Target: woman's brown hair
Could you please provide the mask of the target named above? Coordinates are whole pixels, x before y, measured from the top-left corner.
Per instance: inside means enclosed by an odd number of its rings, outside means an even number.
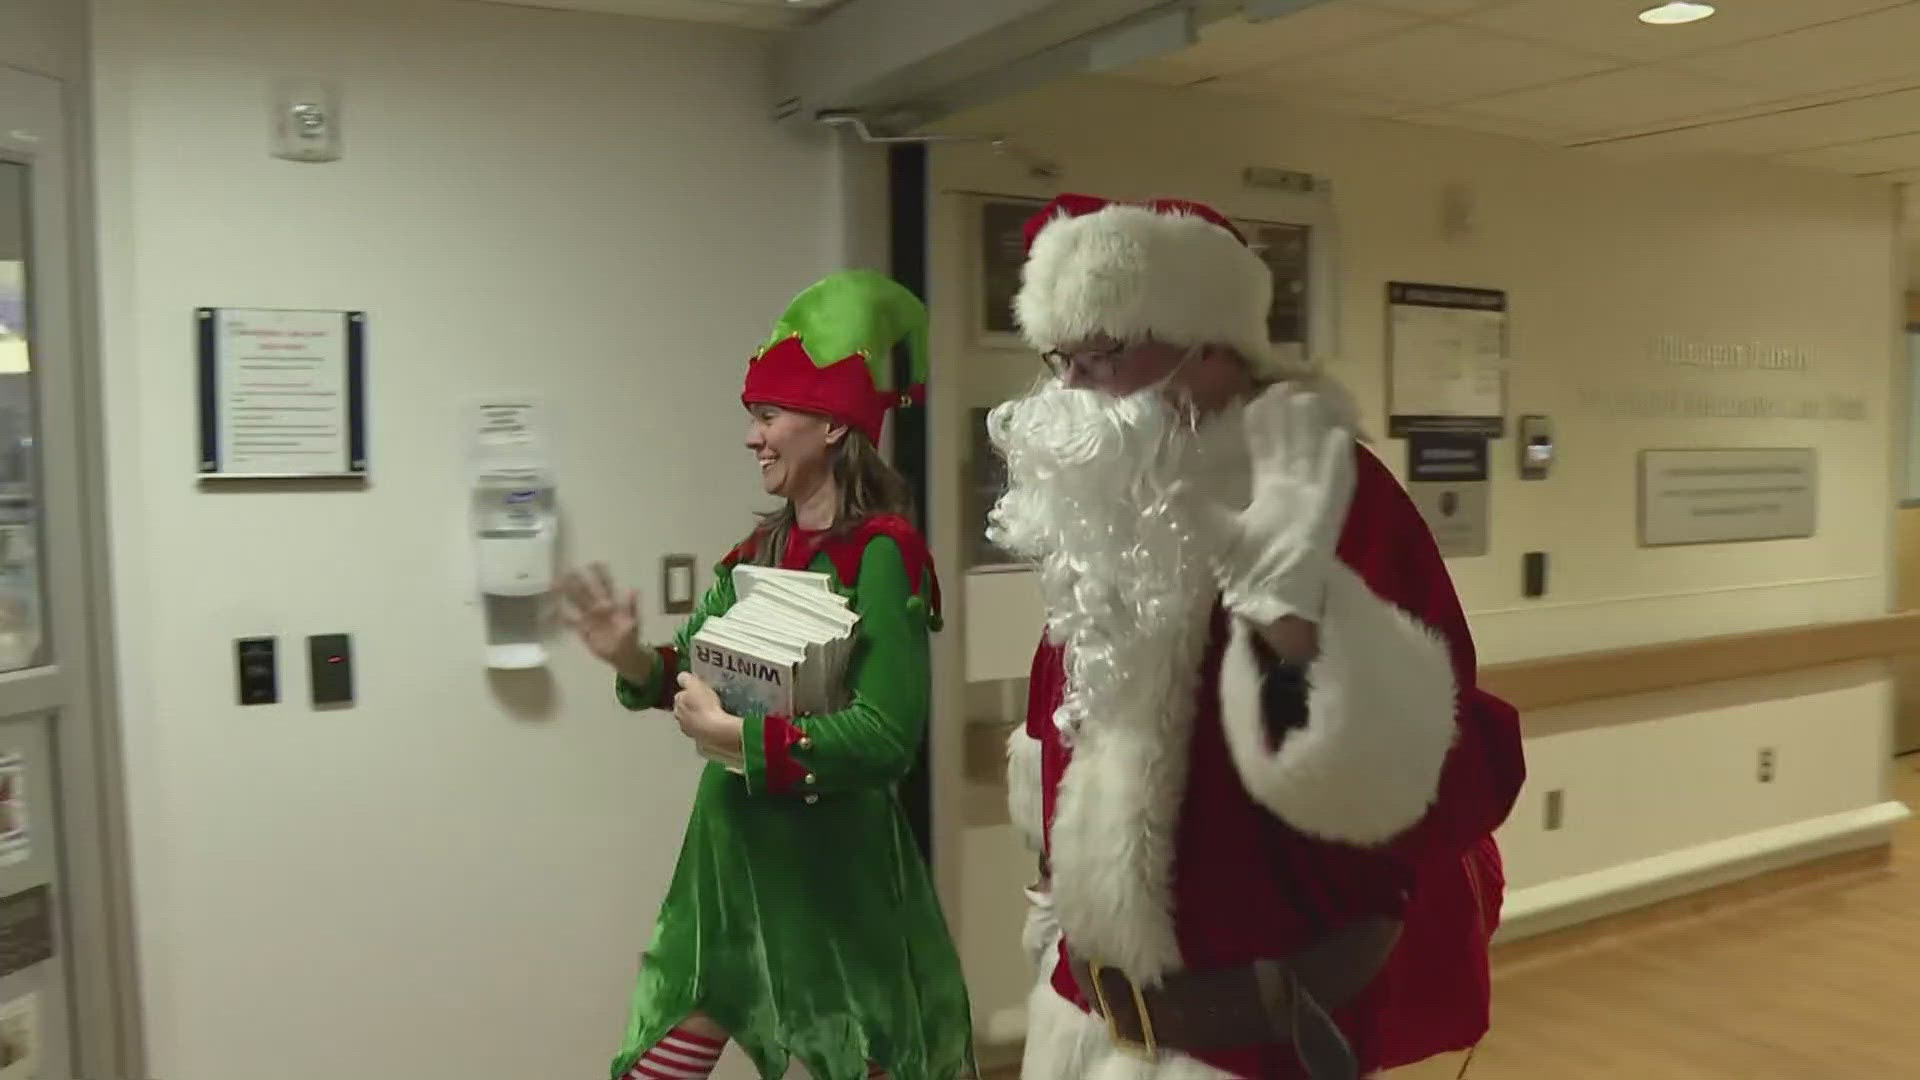
[[[871,517],[882,515],[912,516],[914,508],[913,491],[907,480],[882,457],[877,447],[863,434],[849,427],[831,452],[831,470],[839,499],[834,520],[826,535],[843,535]],[[779,562],[795,524],[795,512],[791,501],[762,514],[755,530],[750,561],[764,566]]]

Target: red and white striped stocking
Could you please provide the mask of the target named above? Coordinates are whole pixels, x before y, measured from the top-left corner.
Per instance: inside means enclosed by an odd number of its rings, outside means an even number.
[[[714,1070],[725,1047],[725,1040],[715,1040],[689,1032],[683,1028],[675,1028],[645,1053],[627,1074],[626,1080],[706,1080]]]

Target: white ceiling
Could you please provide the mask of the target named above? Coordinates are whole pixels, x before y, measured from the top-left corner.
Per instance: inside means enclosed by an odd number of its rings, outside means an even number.
[[[710,22],[760,29],[783,29],[803,24],[844,0],[479,0],[516,6],[595,12],[680,21]]]
[[[1293,103],[1343,113],[1513,136],[1570,147],[1626,152],[1751,155],[1801,167],[1899,182],[1920,181],[1920,0],[1715,0],[1720,12],[1701,23],[1651,28],[1634,17],[1655,0],[1323,0],[1293,14],[1256,24],[1237,17],[1207,24],[1192,48],[1111,75],[1168,86]],[[480,0],[490,2],[780,29],[803,24],[845,0]],[[1908,217],[1912,261],[1920,280],[1920,197]]]
[[[1764,158],[1794,166],[1903,183],[1920,181],[1920,3],[1913,0],[1715,0],[1719,13],[1705,21],[1677,27],[1648,27],[1635,17],[1654,0],[1329,0],[1257,25],[1236,17],[1206,25],[1196,46],[1116,74],[1126,78],[1197,91],[1278,100],[1337,112],[1514,136],[1563,146],[1645,154],[1729,154]],[[1908,188],[1907,247],[1913,278],[1920,282],[1920,198]]]
[[[1756,155],[1811,168],[1899,180],[1920,179],[1920,3],[1909,0],[1718,0],[1719,14],[1686,27],[1649,27],[1634,17],[1653,0],[1333,0],[1257,25],[1237,17],[1207,25],[1197,46],[1121,73],[1123,77],[1211,92],[1287,100],[1340,112],[1511,135],[1565,145],[1667,152],[1725,152]]]

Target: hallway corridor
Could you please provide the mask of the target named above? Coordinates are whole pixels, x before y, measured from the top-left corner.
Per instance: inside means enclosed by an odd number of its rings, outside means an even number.
[[[1920,991],[1920,821],[1910,820],[1900,828],[1890,865],[1855,870],[1760,897],[1738,899],[1693,916],[1619,933],[1576,948],[1534,957],[1519,948],[1497,958],[1493,1031],[1464,1073],[1468,1080],[1794,1080],[1834,1080],[1912,1075],[1920,1068],[1920,1027],[1912,1022]],[[1896,762],[1893,795],[1911,807],[1920,802],[1920,754]],[[1460,1075],[1461,1059],[1456,1057],[1394,1072],[1391,1080],[1449,1080]]]

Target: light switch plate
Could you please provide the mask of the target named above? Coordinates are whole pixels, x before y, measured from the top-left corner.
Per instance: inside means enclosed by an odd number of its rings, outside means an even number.
[[[1548,571],[1547,552],[1527,552],[1523,557],[1523,596],[1527,598],[1539,598],[1546,594],[1548,586]]]
[[[661,581],[661,596],[665,613],[673,615],[684,615],[693,613],[696,587],[695,576],[695,557],[689,554],[666,555],[662,560]]]
[[[239,638],[236,642],[236,656],[239,703],[244,706],[276,704],[279,700],[276,640],[272,637]]]

